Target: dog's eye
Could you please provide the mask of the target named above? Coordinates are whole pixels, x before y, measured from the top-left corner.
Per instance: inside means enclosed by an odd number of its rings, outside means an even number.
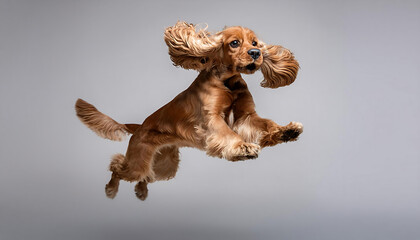
[[[239,47],[239,43],[240,44],[238,40],[235,40],[231,42],[230,43],[229,45],[233,48],[235,48]]]
[[[257,46],[258,43],[255,41],[253,41],[252,44],[252,46]]]

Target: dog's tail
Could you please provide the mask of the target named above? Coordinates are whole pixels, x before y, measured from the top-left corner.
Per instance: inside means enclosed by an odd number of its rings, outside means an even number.
[[[117,141],[122,141],[128,134],[132,134],[142,125],[136,124],[121,124],[117,122],[108,116],[104,114],[99,111],[92,105],[81,99],[77,99],[75,106],[76,113],[79,119],[89,128],[101,137],[112,140]]]

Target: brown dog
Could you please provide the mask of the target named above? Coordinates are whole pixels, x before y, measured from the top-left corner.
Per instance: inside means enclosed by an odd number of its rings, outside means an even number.
[[[126,134],[132,134],[126,155],[118,154],[113,157],[110,166],[112,177],[106,187],[107,197],[114,198],[117,193],[120,179],[128,181],[138,181],[135,190],[137,197],[142,200],[146,199],[148,191],[147,184],[159,180],[167,180],[173,178],[177,171],[179,160],[179,148],[187,146],[204,150],[208,155],[234,161],[257,158],[261,148],[289,141],[295,141],[303,129],[302,124],[293,121],[286,126],[281,126],[270,120],[262,118],[256,114],[253,99],[240,73],[251,74],[260,69],[265,77],[260,86],[271,88],[289,85],[295,80],[299,66],[290,51],[280,46],[266,44],[260,41],[251,30],[241,27],[230,27],[212,35],[204,30],[196,31],[195,25],[179,22],[174,26],[166,29],[164,39],[169,48],[169,54],[174,65],[189,69],[194,69],[201,72],[188,89],[178,95],[170,102],[151,115],[141,124],[120,124],[100,112],[92,105],[80,99],[76,103],[76,112],[81,121],[100,136],[113,140],[122,140]]]

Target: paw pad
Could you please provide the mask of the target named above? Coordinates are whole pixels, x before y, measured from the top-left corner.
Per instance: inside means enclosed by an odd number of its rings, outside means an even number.
[[[285,142],[297,139],[297,138],[300,134],[301,132],[297,130],[293,129],[289,129],[289,130],[284,131],[281,137],[280,138],[281,141]]]

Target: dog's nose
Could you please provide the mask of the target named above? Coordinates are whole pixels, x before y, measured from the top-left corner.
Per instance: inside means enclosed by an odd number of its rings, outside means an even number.
[[[258,49],[250,49],[248,52],[248,53],[254,60],[258,59],[261,54],[261,51]]]

